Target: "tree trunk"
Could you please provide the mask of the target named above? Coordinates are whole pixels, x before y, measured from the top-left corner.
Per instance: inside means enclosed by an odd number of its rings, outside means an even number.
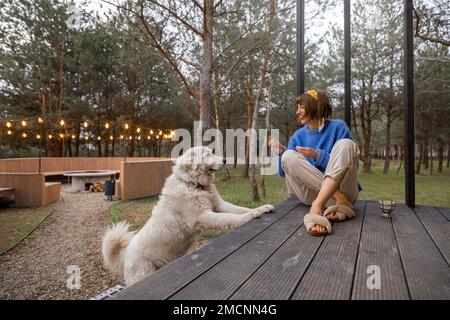
[[[246,89],[247,103],[247,129],[250,130],[252,126],[252,118],[254,107],[253,86],[253,79],[252,72],[250,69],[249,74],[249,81],[246,85],[245,91]],[[243,178],[248,178],[249,174],[249,151],[250,145],[249,143],[250,137],[247,135],[245,139],[245,166],[242,175]]]
[[[434,169],[433,158],[434,160],[433,153],[433,143],[431,140],[429,148],[430,148],[429,160],[430,162],[430,174],[432,177],[434,173]]]
[[[64,57],[65,51],[64,40],[64,36],[60,45],[60,52],[59,57],[60,55],[59,75],[59,94],[57,100],[57,110],[58,114],[61,114],[62,109],[63,105],[64,85]]]
[[[387,125],[386,130],[386,139],[385,156],[383,175],[387,175],[389,174],[389,170],[391,154],[391,127],[390,112],[388,111]]]
[[[423,158],[422,160],[424,165],[424,169],[427,170],[429,169],[429,144],[428,139],[429,138],[425,137],[424,153]]]
[[[135,140],[133,136],[130,136],[129,139],[131,138],[131,140],[128,140],[127,147],[127,156],[130,157],[134,157],[135,149]]]
[[[268,90],[268,100],[266,118],[266,126],[268,137],[269,139],[271,132],[270,116],[271,108],[272,95],[273,85],[273,81],[270,81],[270,84]],[[263,173],[261,176],[261,181],[260,183],[262,195],[263,198],[266,198],[265,173],[265,159],[267,159],[266,154],[262,154],[261,156],[263,160],[263,162],[261,165]],[[264,141],[264,142],[267,148],[269,148],[268,145],[268,140]],[[271,155],[270,157],[271,151],[267,150],[269,154],[269,160],[271,159]]]
[[[68,151],[69,153],[69,157],[73,157],[72,148],[72,140],[73,139],[69,138],[67,144]]]
[[[2,150],[3,142],[3,130],[0,130],[0,151]],[[0,153],[0,158],[3,158],[3,154]],[[41,138],[42,140],[42,137]]]
[[[237,166],[237,151],[238,151],[237,147],[237,143],[234,143],[234,159],[233,168],[236,168]]]
[[[220,94],[220,89],[215,95],[213,99],[214,113],[215,119],[214,117],[215,126],[217,130],[220,130],[220,118],[219,111],[220,99],[221,95]],[[218,77],[219,79],[219,73],[217,69],[214,72],[214,87],[216,88],[219,86],[218,81],[219,83]],[[224,155],[225,157],[225,152]]]
[[[111,156],[114,157],[115,157],[115,135],[113,135],[113,139],[111,145]]]
[[[253,200],[258,201],[260,200],[258,192],[258,186],[256,176],[256,168],[258,136],[257,131],[257,119],[261,102],[263,95],[263,91],[265,87],[266,81],[267,67],[268,67],[270,51],[272,46],[272,39],[269,37],[267,46],[263,49],[263,62],[260,68],[260,76],[257,93],[255,99],[252,121],[252,128],[250,138],[250,182],[252,190]],[[273,29],[273,21],[275,14],[275,0],[272,0],[271,3],[269,20],[268,21],[268,26],[269,36],[271,36]]]
[[[77,123],[77,126],[75,130],[76,141],[75,142],[75,157],[79,157],[80,141],[80,123]]]
[[[96,144],[97,144],[98,157],[102,157],[102,147],[101,140],[97,140]]]
[[[138,156],[141,157],[142,157],[142,153],[140,140],[137,141],[138,152]]]
[[[418,159],[416,167],[416,174],[420,174],[421,166],[424,154],[424,143],[421,143],[419,149]]]
[[[214,0],[204,0],[203,43],[203,57],[200,74],[200,93],[199,97],[200,111],[200,120],[202,123],[202,134],[207,129],[211,128],[211,111],[213,102],[212,91],[212,75],[213,51],[213,35],[214,13]]]
[[[370,99],[366,100],[366,90],[365,81],[363,78],[363,90],[361,94],[362,98],[360,114],[361,129],[363,137],[363,172],[367,173],[371,173],[371,165],[372,161],[370,152],[371,142],[371,133],[372,135],[371,128],[371,118],[370,111],[372,102],[372,98],[369,92],[369,98]]]
[[[226,182],[224,181],[228,181],[231,180],[231,176],[227,167],[225,165],[224,170],[224,176],[222,180],[222,181]]]
[[[403,162],[404,151],[404,147],[401,145],[398,146],[399,150],[399,159],[400,163],[396,173],[397,177],[401,169]]]
[[[442,139],[440,138],[437,139],[438,145],[437,153],[438,161],[438,168],[437,172],[440,176],[443,172],[443,168],[444,154],[444,144]]]
[[[447,163],[446,167],[449,168],[450,166],[450,143],[448,144],[447,153]]]
[[[390,61],[389,84],[389,92],[387,108],[386,112],[387,118],[386,137],[385,160],[383,173],[386,175],[389,174],[389,170],[391,157],[391,128],[393,120],[394,96],[394,75],[395,57],[393,53],[390,56]]]

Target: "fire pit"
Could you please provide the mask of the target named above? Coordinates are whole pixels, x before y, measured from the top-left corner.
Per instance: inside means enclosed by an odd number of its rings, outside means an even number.
[[[115,175],[120,171],[106,170],[89,170],[87,171],[72,171],[64,172],[64,176],[71,177],[72,182],[70,192],[76,192],[85,191],[85,187],[87,183],[95,184],[106,179],[114,180]]]

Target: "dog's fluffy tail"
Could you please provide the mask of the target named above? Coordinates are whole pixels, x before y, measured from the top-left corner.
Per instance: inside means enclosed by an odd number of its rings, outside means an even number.
[[[129,232],[129,224],[125,222],[120,222],[108,228],[103,238],[102,249],[103,258],[106,268],[118,276],[123,277],[124,263],[123,255],[126,248],[134,235],[134,232]]]

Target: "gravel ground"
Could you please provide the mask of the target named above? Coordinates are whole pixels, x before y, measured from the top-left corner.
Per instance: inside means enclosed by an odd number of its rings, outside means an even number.
[[[103,266],[101,252],[101,239],[107,226],[110,222],[110,212],[111,202],[105,201],[104,193],[70,193],[62,191],[60,201],[52,206],[54,211],[33,233],[14,249],[0,257],[0,299],[88,299],[122,282],[119,278],[115,280]],[[81,274],[80,288],[69,289],[67,283],[75,283],[69,279],[75,273],[68,273],[68,268],[73,265],[78,266]],[[64,186],[63,190],[68,187]]]
[[[105,200],[104,193],[72,193],[64,191],[70,186],[64,185],[60,201],[52,206],[54,211],[34,232],[16,247],[0,257],[0,299],[89,299],[118,284],[123,285],[122,279],[115,279],[103,266],[101,251],[101,240],[106,229],[110,222],[110,211],[112,203]],[[70,266],[78,266],[81,274],[80,288],[68,289],[68,283],[73,284]],[[197,250],[210,241],[206,240],[198,240],[189,251]]]

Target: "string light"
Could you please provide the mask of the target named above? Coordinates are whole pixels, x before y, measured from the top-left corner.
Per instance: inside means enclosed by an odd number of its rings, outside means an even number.
[[[147,136],[147,140],[151,140],[153,135],[155,134],[156,139],[171,139],[175,134],[174,129],[155,129],[136,127],[136,131],[137,135],[129,136],[120,135],[119,140],[133,140],[133,138],[140,141],[146,138]],[[15,133],[12,131],[15,122],[19,122],[22,127],[26,127],[29,125],[28,121],[33,121],[32,118],[27,118],[23,120],[14,120],[6,121],[5,124],[8,129],[7,134],[12,135]],[[74,140],[78,138],[75,134],[69,135],[62,133],[55,135],[62,139],[69,137]],[[62,127],[67,127],[67,122],[63,118],[56,122]],[[37,122],[42,125],[44,122],[44,117],[40,116],[37,118]],[[105,122],[104,126],[106,129],[110,129],[113,127],[111,123]],[[83,127],[87,129],[90,125],[87,120],[82,123]],[[37,134],[32,133],[37,140],[42,139],[42,134]],[[124,125],[124,129],[128,131],[131,127],[130,124],[126,123]],[[22,133],[18,136],[25,138],[28,137],[29,133]],[[92,137],[92,139],[100,141],[102,140],[101,136],[97,137]],[[150,133],[146,136],[140,136],[143,131]],[[115,139],[113,134],[108,137],[111,141]],[[53,139],[53,135],[48,133],[48,139]],[[89,140],[89,136],[84,137],[85,141]]]

